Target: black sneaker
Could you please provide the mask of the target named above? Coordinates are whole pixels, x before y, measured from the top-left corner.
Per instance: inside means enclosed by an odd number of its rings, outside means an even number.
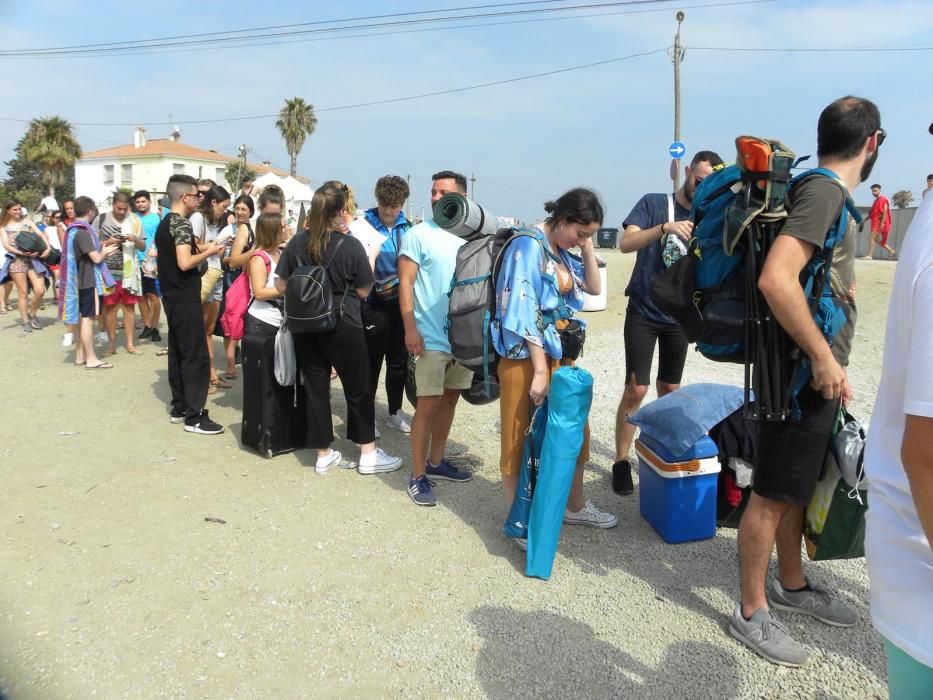
[[[621,495],[631,495],[634,490],[632,475],[632,468],[629,460],[619,460],[613,464],[612,471],[612,487],[615,492]]]
[[[138,336],[139,340],[149,339],[152,329],[145,325],[143,329]]]
[[[148,338],[154,343],[161,343],[162,339],[159,330],[155,328],[151,328],[149,333]]]
[[[184,423],[186,418],[184,412],[176,412],[173,410],[170,414],[170,423],[174,424]]]
[[[216,435],[224,432],[224,427],[213,421],[209,417],[207,411],[202,411],[199,415],[186,419],[185,424],[185,431],[199,434],[210,435]]]

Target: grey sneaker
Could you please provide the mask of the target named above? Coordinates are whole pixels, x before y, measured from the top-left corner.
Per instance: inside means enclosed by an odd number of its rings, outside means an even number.
[[[811,586],[811,590],[792,592],[786,591],[775,577],[772,581],[768,596],[772,607],[782,610],[810,615],[827,624],[839,627],[847,627],[854,626],[858,620],[856,613],[837,600],[832,599],[825,589]]]
[[[757,653],[775,664],[791,667],[800,667],[806,664],[809,658],[809,652],[791,637],[786,629],[768,609],[762,607],[754,613],[750,620],[745,620],[741,611],[741,604],[737,604],[730,621],[729,633]]]

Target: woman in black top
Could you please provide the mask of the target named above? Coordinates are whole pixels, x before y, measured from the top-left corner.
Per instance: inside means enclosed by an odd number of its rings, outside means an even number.
[[[368,295],[373,285],[373,274],[363,245],[356,239],[340,233],[343,211],[346,205],[346,195],[340,189],[326,186],[315,191],[308,217],[308,229],[292,237],[281,256],[276,269],[276,287],[284,293],[290,276],[300,268],[313,265],[325,266],[334,302],[343,304],[342,316],[335,329],[326,332],[293,334],[297,359],[304,379],[309,417],[308,443],[318,454],[315,469],[321,475],[335,465],[354,467],[344,461],[340,452],[330,449],[334,438],[329,394],[331,367],[335,368],[343,386],[347,407],[347,438],[360,445],[359,473],[366,474],[393,471],[401,467],[401,459],[388,455],[376,447],[374,429],[374,396],[370,386],[369,365],[361,317],[361,299]]]

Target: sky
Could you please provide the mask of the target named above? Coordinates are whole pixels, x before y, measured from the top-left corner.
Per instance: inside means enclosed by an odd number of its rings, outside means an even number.
[[[133,142],[133,125],[146,126],[149,139],[170,134],[169,115],[186,143],[236,156],[238,144],[247,144],[250,162],[268,161],[287,170],[289,158],[272,118],[196,124],[188,122],[277,113],[285,98],[300,96],[315,106],[319,123],[299,156],[298,172],[316,182],[337,178],[353,186],[361,206],[372,206],[374,182],[383,174],[410,176],[415,214],[428,202],[431,173],[447,168],[475,177],[475,199],[495,214],[533,221],[543,216],[543,203],[578,185],[597,189],[607,206],[607,225],[618,225],[643,193],[670,190],[668,148],[673,136],[673,68],[669,50],[676,30],[675,11],[683,9],[682,128],[687,160],[698,150],[714,149],[727,161],[734,160],[734,139],[743,133],[778,138],[799,155],[816,154],[816,123],[822,107],[846,93],[867,97],[878,103],[887,137],[872,177],[888,194],[907,188],[918,198],[933,167],[933,139],[926,130],[933,119],[932,51],[766,52],[759,49],[933,48],[933,3],[926,0],[847,1],[791,0],[723,5],[726,0],[639,3],[480,20],[401,26],[366,36],[303,36],[285,43],[263,38],[244,45],[221,37],[205,46],[167,52],[135,50],[127,54],[58,58],[17,57],[16,50],[91,44],[440,9],[452,16],[504,10],[455,10],[494,3],[490,0],[347,0],[343,2],[161,2],[157,7],[112,1],[0,0],[0,48],[15,53],[0,57],[0,161],[9,160],[30,118],[57,114],[72,122],[85,152]],[[351,109],[334,108],[492,82],[631,56],[625,60],[491,87]],[[602,4],[608,0],[564,0],[514,5],[505,11]],[[871,200],[867,182],[853,194],[860,205]],[[708,50],[753,47],[753,52]]]

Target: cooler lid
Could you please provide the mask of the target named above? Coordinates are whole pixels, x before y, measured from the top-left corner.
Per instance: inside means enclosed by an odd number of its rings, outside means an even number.
[[[639,440],[667,463],[675,463],[718,456],[718,448],[715,442],[708,435],[704,435],[690,448],[685,452],[679,455],[675,455],[668,450],[663,443],[642,431],[639,436]]]
[[[663,478],[678,478],[719,473],[722,469],[717,456],[676,462],[669,462],[665,460],[639,439],[635,444],[636,453],[655,473]]]

